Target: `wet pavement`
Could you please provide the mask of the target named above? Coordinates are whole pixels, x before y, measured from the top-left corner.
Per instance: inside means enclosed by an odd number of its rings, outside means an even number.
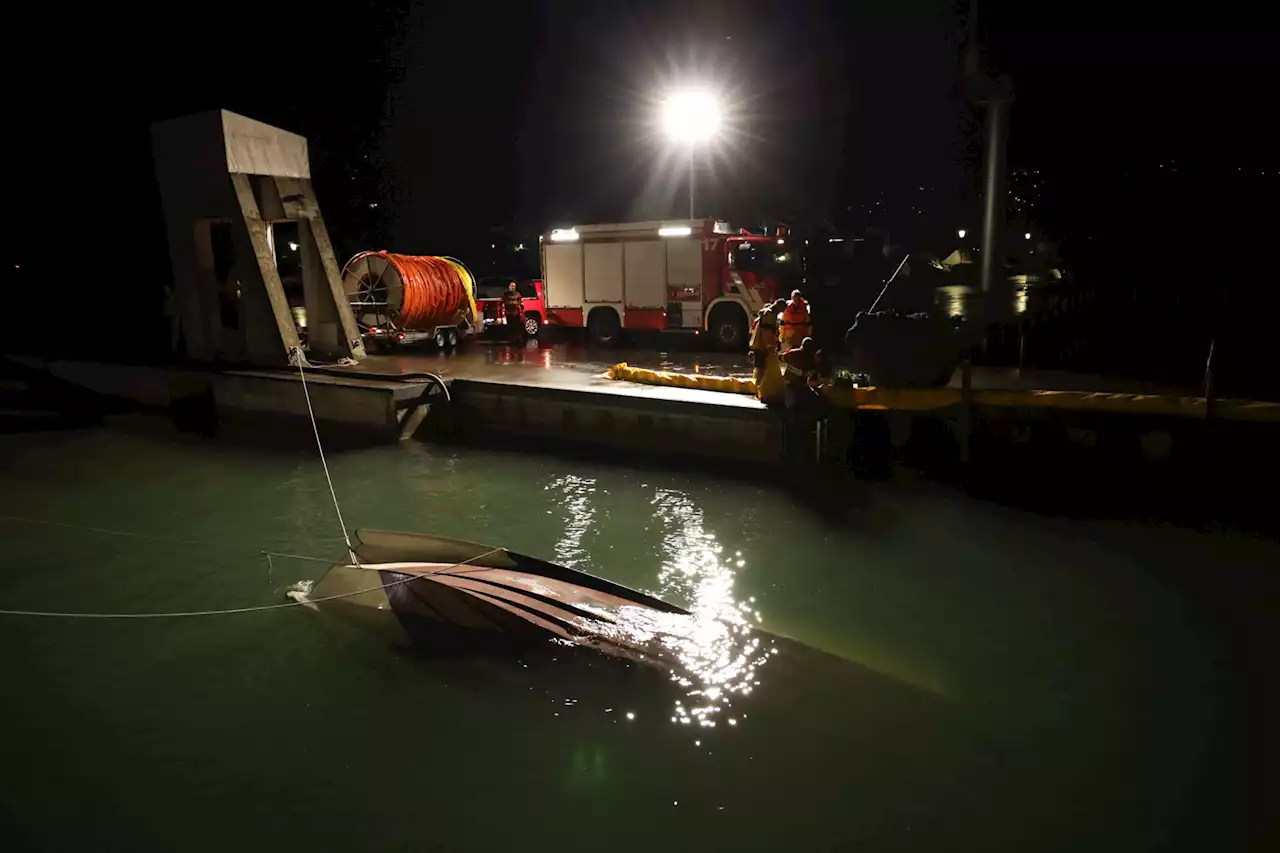
[[[501,380],[514,373],[541,372],[570,381],[572,376],[596,377],[621,361],[639,367],[720,376],[747,377],[752,373],[746,353],[698,352],[657,349],[615,348],[603,349],[572,342],[545,343],[530,339],[522,347],[498,341],[478,340],[451,351],[441,351],[430,348],[403,349],[391,355],[370,355],[359,365],[362,371],[381,373],[409,373],[426,370],[447,377]]]
[[[746,396],[685,389],[671,389],[617,382],[602,376],[615,363],[624,362],[636,367],[717,376],[748,378],[752,369],[745,352],[698,351],[677,339],[670,348],[597,348],[578,342],[545,342],[529,340],[522,347],[494,340],[477,340],[449,352],[427,347],[406,348],[392,355],[370,355],[351,371],[355,373],[398,376],[426,371],[443,377],[616,393],[633,393],[666,397],[665,392],[681,392],[679,397],[711,402],[725,402],[725,397],[737,397],[741,404],[755,404]],[[1003,367],[974,367],[971,386],[976,389],[1081,391],[1096,393],[1188,394],[1196,391],[1111,376]],[[963,383],[958,369],[948,385],[958,388]],[[838,367],[842,359],[836,354],[832,360]]]
[[[716,376],[749,377],[752,369],[745,353],[692,352],[619,348],[601,349],[575,343],[527,341],[523,347],[480,339],[449,352],[432,349],[405,349],[391,355],[370,355],[349,371],[373,377],[408,376],[417,373],[432,373],[447,379],[463,379],[706,403],[710,404],[762,408],[761,403],[746,395],[681,388],[671,388],[616,381],[603,375],[614,365],[623,361],[633,366]]]

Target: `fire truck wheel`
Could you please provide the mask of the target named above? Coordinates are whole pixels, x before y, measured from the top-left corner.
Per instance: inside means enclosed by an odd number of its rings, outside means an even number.
[[[725,350],[739,350],[745,347],[747,334],[747,325],[745,316],[741,308],[733,304],[724,304],[716,307],[709,319],[709,329],[717,346]]]
[[[542,324],[540,317],[536,314],[526,313],[524,316],[524,330],[527,337],[532,338],[538,337],[540,333]]]
[[[438,329],[435,333],[434,338],[434,342],[437,349],[444,349],[447,344],[447,337],[445,331],[442,329]]]
[[[617,314],[613,310],[606,308],[598,308],[593,310],[588,319],[588,330],[592,342],[602,345],[609,345],[617,343],[621,334],[621,329]]]

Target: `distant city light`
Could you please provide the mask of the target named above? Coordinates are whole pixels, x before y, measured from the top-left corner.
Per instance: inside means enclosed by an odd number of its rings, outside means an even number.
[[[515,251],[525,251],[526,247],[524,243],[520,243],[515,246]]]
[[[568,229],[555,229],[551,232],[550,239],[554,242],[560,242],[575,241],[579,239],[579,234],[573,227]]]
[[[1032,236],[1030,232],[1026,232],[1023,237],[1027,240],[1030,240]]]
[[[843,238],[836,237],[834,238],[829,238],[829,243],[839,243],[844,241]]]
[[[777,244],[780,245],[784,245],[786,240],[782,238],[778,238],[780,239],[777,239]]]
[[[964,239],[967,233],[966,229],[959,229],[957,233],[960,239]]]
[[[658,234],[663,237],[675,237],[690,236],[692,232],[691,226],[672,226],[670,227],[663,227],[659,229]]]
[[[662,105],[662,122],[667,135],[676,141],[692,143],[708,140],[717,133],[721,120],[721,108],[715,96],[706,90],[687,90],[674,93],[666,98]]]

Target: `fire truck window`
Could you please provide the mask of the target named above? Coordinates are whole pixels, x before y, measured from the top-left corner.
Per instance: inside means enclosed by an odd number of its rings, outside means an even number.
[[[739,243],[734,248],[730,256],[731,268],[735,270],[753,272],[758,272],[760,267],[760,260],[755,245],[748,243]]]
[[[531,282],[522,282],[517,284],[517,289],[522,298],[529,299],[537,298],[536,286]]]
[[[776,247],[771,244],[744,243],[736,245],[730,256],[731,269],[770,275],[774,275],[788,271],[797,264],[797,256],[783,247]]]

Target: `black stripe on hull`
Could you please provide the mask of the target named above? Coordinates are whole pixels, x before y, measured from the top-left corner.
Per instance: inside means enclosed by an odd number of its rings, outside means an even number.
[[[424,593],[417,586],[434,582],[427,578],[415,577],[407,582],[401,582],[412,576],[391,572],[379,572],[387,591],[390,609],[413,644],[434,648],[451,645],[463,636],[468,637],[468,643],[474,642],[477,637],[540,638],[555,638],[561,635],[463,590],[436,584],[441,594],[451,596],[453,604],[465,606],[473,622],[480,621],[485,624],[462,624],[456,619],[446,618]],[[570,637],[581,635],[581,630],[562,616],[503,598],[503,604],[554,624]],[[485,584],[498,588],[506,588],[496,584]]]
[[[516,571],[560,581],[605,593],[633,603],[667,613],[688,614],[687,610],[605,579],[572,569],[513,552],[507,552],[509,557],[516,563]]]
[[[520,587],[503,584],[484,578],[468,576],[467,580],[477,583],[518,594],[537,601],[550,607],[567,612],[580,618],[615,624],[615,620],[611,617],[598,614],[577,607],[554,598],[530,591]],[[503,598],[508,603],[534,613],[542,613],[517,602]],[[559,621],[556,617],[547,616]]]

